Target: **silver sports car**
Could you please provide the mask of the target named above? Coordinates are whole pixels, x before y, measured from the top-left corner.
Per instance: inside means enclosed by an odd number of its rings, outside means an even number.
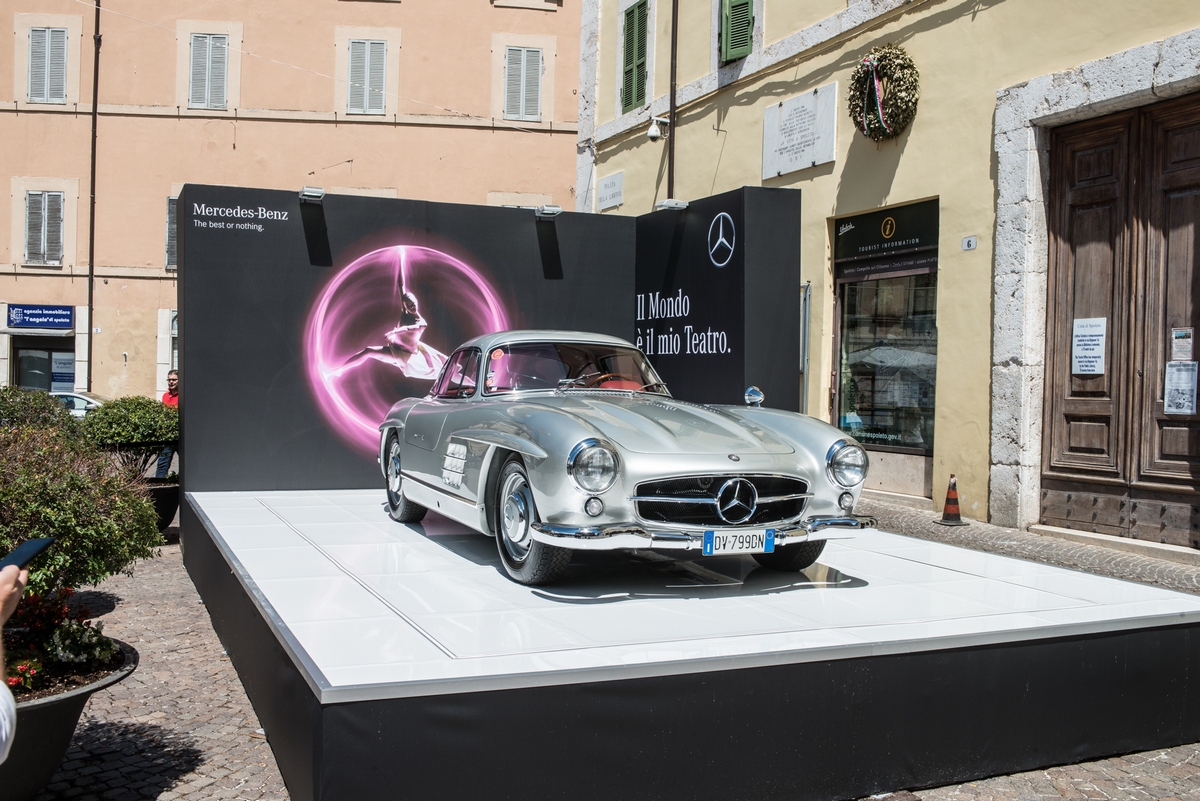
[[[510,577],[523,584],[551,583],[565,572],[574,549],[643,549],[690,552],[697,556],[750,553],[762,566],[789,571],[805,569],[818,558],[831,531],[875,526],[875,519],[852,514],[867,471],[867,454],[855,441],[829,425],[806,416],[761,407],[762,393],[751,386],[744,406],[703,405],[674,399],[645,357],[633,344],[610,336],[562,331],[508,331],[475,338],[454,351],[426,398],[406,398],[393,406],[381,426],[380,464],[386,477],[389,512],[397,522],[418,522],[429,508],[497,539],[500,558]]]

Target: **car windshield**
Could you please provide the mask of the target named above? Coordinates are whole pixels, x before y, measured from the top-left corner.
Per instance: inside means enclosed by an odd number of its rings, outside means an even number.
[[[595,389],[650,392],[665,395],[669,393],[641,352],[634,348],[590,343],[522,343],[493,348],[486,358],[485,393],[491,395],[523,390],[546,389]]]

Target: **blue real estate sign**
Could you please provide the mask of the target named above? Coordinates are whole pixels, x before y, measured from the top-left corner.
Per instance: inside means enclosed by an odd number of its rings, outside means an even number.
[[[64,306],[9,304],[8,309],[7,324],[9,328],[64,329],[71,330],[74,326],[74,308],[70,306]]]

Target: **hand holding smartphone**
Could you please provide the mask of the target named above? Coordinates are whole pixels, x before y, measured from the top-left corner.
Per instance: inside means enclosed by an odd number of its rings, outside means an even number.
[[[44,537],[27,540],[15,548],[0,561],[0,570],[9,565],[15,565],[22,570],[39,554],[55,542],[54,537]]]

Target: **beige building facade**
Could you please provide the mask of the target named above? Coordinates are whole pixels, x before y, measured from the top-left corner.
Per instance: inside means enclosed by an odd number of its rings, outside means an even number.
[[[70,0],[2,0],[0,18],[12,35],[0,38],[0,168],[10,190],[0,196],[0,276],[0,382],[55,389],[86,388],[105,396],[161,393],[175,357],[174,318],[176,303],[173,200],[186,182],[291,189],[314,185],[335,192],[480,204],[573,206],[580,27],[579,7],[568,0],[442,0],[436,3],[348,0],[181,3],[102,2],[98,77],[94,70],[95,7]],[[95,109],[95,225],[90,226],[94,85],[99,99]],[[94,247],[94,283],[89,304],[89,254]]]
[[[1185,96],[1200,91],[1200,6],[1187,0],[1155,0],[1145,3],[1018,0],[813,0],[704,0],[678,3],[674,126],[665,125],[672,115],[672,3],[668,0],[587,0],[584,4],[577,209],[622,214],[645,214],[667,197],[669,148],[674,147],[674,198],[685,201],[749,184],[801,189],[801,281],[809,285],[807,410],[858,436],[872,450],[872,488],[929,499],[939,509],[951,474],[956,474],[963,516],[1019,527],[1043,523],[1192,545],[1200,544],[1200,515],[1195,514],[1200,462],[1200,420],[1184,406],[1163,412],[1163,383],[1168,373],[1187,383],[1184,367],[1164,365],[1161,342],[1197,326],[1196,303],[1139,302],[1138,289],[1159,281],[1159,296],[1195,295],[1195,257],[1179,257],[1200,225],[1200,211],[1182,202],[1192,184],[1170,184],[1200,153],[1200,118]],[[915,118],[900,135],[877,143],[859,132],[847,109],[853,71],[876,46],[901,45],[919,72],[920,98]],[[912,240],[908,262],[852,259],[840,241],[864,232],[886,239],[914,218],[926,233]],[[1084,163],[1095,165],[1091,181],[1116,185],[1111,218],[1085,231],[1087,202],[1067,184],[1085,173]],[[1105,320],[1107,367],[1072,365],[1072,323]],[[1118,117],[1132,134],[1107,143],[1071,125],[1106,126]],[[1162,196],[1142,195],[1155,169]],[[655,117],[661,138],[647,136]]]

